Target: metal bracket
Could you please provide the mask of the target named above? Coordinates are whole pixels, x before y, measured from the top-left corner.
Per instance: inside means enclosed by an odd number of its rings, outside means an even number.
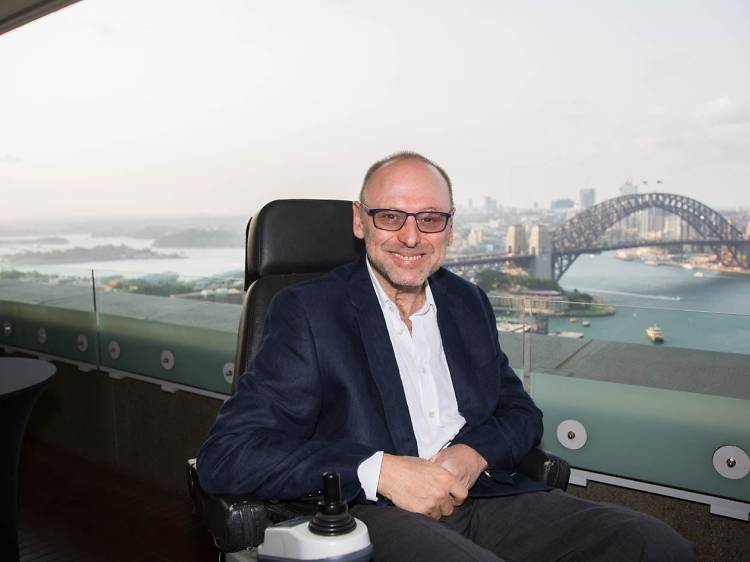
[[[586,487],[589,481],[597,482],[641,491],[709,505],[711,514],[718,515],[745,521],[750,521],[750,504],[708,495],[629,479],[572,468],[569,482],[574,485]]]

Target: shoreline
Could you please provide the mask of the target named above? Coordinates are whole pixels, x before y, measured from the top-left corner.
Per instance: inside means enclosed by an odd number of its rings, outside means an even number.
[[[588,311],[584,310],[580,311],[569,309],[566,314],[553,315],[556,317],[562,317],[591,318],[613,316],[616,314],[616,308],[614,305],[604,304],[597,305],[607,309],[600,311]]]
[[[750,268],[741,268],[734,266],[726,266],[719,264],[714,264],[696,263],[689,261],[683,262],[666,259],[654,254],[645,255],[635,254],[628,254],[624,257],[615,252],[614,257],[620,261],[629,262],[637,262],[646,265],[658,267],[665,266],[684,269],[690,271],[716,273],[722,275],[744,277],[750,276]]]

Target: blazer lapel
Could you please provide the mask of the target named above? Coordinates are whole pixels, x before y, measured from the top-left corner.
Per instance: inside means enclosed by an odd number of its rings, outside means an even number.
[[[467,325],[463,320],[465,308],[462,303],[460,297],[450,292],[439,271],[430,278],[430,285],[437,308],[438,316],[438,324],[445,354],[450,373],[459,410],[469,424],[476,415],[478,406],[475,399],[475,394],[478,382],[476,375],[472,368],[473,363],[464,343],[459,327]]]
[[[363,258],[353,272],[349,282],[349,293],[356,312],[357,319],[371,373],[382,398],[386,421],[395,449],[395,453],[401,455],[418,456],[418,450],[400,375],[383,314]]]

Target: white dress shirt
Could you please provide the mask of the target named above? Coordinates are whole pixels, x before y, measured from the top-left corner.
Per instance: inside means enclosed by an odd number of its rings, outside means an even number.
[[[424,305],[409,318],[412,325],[411,333],[400,316],[398,308],[388,297],[374,274],[368,258],[367,268],[383,313],[399,371],[420,457],[428,459],[448,444],[465,423],[465,419],[459,412],[451,377],[445,356],[437,320],[437,309],[429,284],[425,284],[426,299]],[[358,468],[358,477],[368,500],[377,500],[377,489],[383,452],[379,451],[361,463]]]

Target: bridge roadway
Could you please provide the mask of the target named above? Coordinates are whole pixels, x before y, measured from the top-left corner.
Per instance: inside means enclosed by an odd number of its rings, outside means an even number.
[[[489,264],[504,262],[514,262],[524,267],[529,265],[536,256],[525,254],[481,254],[477,255],[470,255],[453,257],[445,260],[444,265],[449,268],[454,267],[458,267],[474,265]]]
[[[626,241],[576,250],[575,254],[596,254],[608,251],[640,247],[694,246],[703,246],[712,247],[729,246],[739,249],[746,256],[750,255],[750,240],[727,241],[723,240],[700,240],[683,239],[679,240],[666,240],[662,241],[648,240]],[[512,262],[526,268],[537,255],[530,254],[486,253],[484,254],[474,254],[463,256],[458,256],[446,259],[444,265],[449,268],[477,265]],[[552,252],[553,260],[556,254]]]

